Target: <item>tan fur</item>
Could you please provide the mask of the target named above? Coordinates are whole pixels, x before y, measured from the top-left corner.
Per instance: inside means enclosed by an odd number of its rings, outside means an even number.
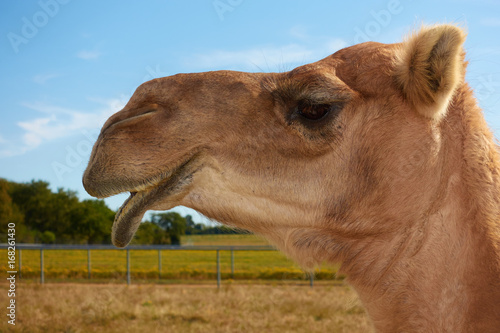
[[[322,261],[342,263],[341,269],[358,292],[378,332],[498,332],[500,326],[500,164],[497,148],[469,87],[464,81],[465,67],[462,48],[464,33],[457,27],[445,25],[424,28],[401,44],[364,43],[343,49],[320,61],[283,73],[245,73],[224,71],[179,75],[153,80],[140,86],[124,109],[111,117],[105,125],[96,143],[83,180],[87,191],[94,196],[103,197],[126,191],[137,193],[127,201],[117,215],[113,229],[113,242],[120,247],[128,244],[147,209],[165,210],[180,205],[191,207],[209,217],[262,235],[303,266],[311,268]],[[329,109],[327,116],[318,120],[306,119],[303,112],[316,107]]]
[[[407,98],[421,114],[430,118],[439,118],[443,116],[454,92],[463,78],[462,44],[465,40],[465,34],[461,29],[450,25],[439,25],[441,26],[424,27],[419,32],[412,35],[401,47],[396,54],[395,77],[404,92]]]

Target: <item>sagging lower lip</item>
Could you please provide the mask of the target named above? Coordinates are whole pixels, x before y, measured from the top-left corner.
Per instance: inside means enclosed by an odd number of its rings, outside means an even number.
[[[147,209],[146,205],[142,203],[143,198],[147,195],[147,192],[131,192],[130,196],[122,205],[116,215],[112,228],[112,233],[111,235],[113,244],[118,247],[124,247],[129,244],[138,228]]]
[[[197,170],[190,170],[188,166],[190,159],[179,167],[167,178],[165,178],[154,185],[144,186],[144,189],[135,189],[131,191],[129,197],[120,208],[115,217],[112,229],[112,243],[118,247],[124,247],[129,244],[138,228],[146,211],[159,202],[179,192],[192,181],[192,175]]]

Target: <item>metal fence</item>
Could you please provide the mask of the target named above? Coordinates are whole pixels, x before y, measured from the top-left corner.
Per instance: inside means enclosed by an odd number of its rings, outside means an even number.
[[[217,287],[220,288],[221,284],[221,268],[220,251],[230,251],[231,255],[231,275],[234,279],[234,251],[277,251],[273,247],[267,246],[181,246],[159,245],[142,246],[132,245],[125,248],[120,248],[110,245],[56,245],[34,244],[15,244],[17,267],[16,274],[22,278],[22,250],[38,250],[40,253],[40,283],[45,284],[44,257],[44,250],[87,250],[87,265],[88,279],[90,280],[92,275],[91,254],[91,250],[117,250],[126,251],[126,280],[128,285],[132,284],[131,275],[131,266],[130,251],[137,250],[154,250],[158,251],[158,275],[161,279],[162,269],[162,251],[178,251],[182,250],[197,251],[215,251],[216,255],[215,260],[217,276]],[[309,281],[311,288],[314,284],[314,275],[309,273]],[[0,249],[7,249],[10,247],[6,244],[0,244]]]

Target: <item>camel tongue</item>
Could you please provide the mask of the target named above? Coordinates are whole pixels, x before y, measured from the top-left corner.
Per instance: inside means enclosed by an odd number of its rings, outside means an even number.
[[[141,200],[140,196],[135,197],[137,193],[133,192],[130,196],[124,203],[117,213],[113,224],[111,237],[113,245],[120,247],[124,247],[128,245],[132,239],[140,224],[143,216],[146,210],[139,204]]]

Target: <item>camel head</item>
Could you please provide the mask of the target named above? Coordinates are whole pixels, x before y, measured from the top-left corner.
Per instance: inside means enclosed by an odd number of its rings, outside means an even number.
[[[343,49],[322,60],[281,73],[250,73],[227,71],[175,75],[146,82],[137,89],[126,106],[107,120],[93,149],[83,180],[84,188],[93,196],[103,198],[129,191],[130,195],[117,214],[112,231],[113,243],[121,248],[129,243],[147,210],[167,210],[179,205],[187,206],[223,223],[250,230],[267,238],[305,266],[329,259],[325,253],[342,255],[342,249],[334,246],[376,235],[388,235],[406,227],[418,206],[420,211],[432,209],[433,185],[441,175],[428,171],[440,161],[440,128],[457,88],[462,84],[464,68],[462,46],[465,38],[462,30],[449,24],[423,28],[399,44],[364,43]],[[331,251],[306,250],[329,247]]]

